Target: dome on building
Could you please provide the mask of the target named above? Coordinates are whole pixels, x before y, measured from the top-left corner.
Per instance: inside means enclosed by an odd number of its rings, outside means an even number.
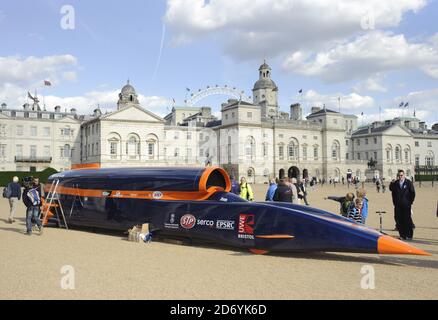
[[[130,86],[129,79],[127,83],[124,87],[123,87],[121,91],[122,95],[127,95],[136,94],[135,88],[131,85]]]
[[[274,81],[268,78],[264,78],[260,79],[255,83],[254,88],[253,90],[264,89],[268,88],[273,89],[277,88],[277,86]]]
[[[266,69],[267,69],[271,70],[270,66],[265,62],[260,66],[259,71]]]

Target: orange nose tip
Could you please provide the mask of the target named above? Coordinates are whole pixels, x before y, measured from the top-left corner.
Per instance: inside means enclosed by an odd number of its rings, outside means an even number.
[[[431,254],[427,252],[420,249],[414,247],[400,240],[394,238],[390,236],[385,235],[378,238],[378,243],[377,248],[379,254],[403,254],[418,255],[431,256]]]

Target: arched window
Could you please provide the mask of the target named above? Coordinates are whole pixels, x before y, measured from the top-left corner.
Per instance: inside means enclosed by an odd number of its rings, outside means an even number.
[[[119,156],[121,148],[120,145],[121,138],[120,135],[114,132],[109,134],[107,139],[108,143],[108,149],[107,149],[111,159],[115,159]]]
[[[331,149],[332,160],[339,160],[340,150],[340,143],[336,140],[334,141],[333,141]]]
[[[156,135],[152,134],[148,134],[146,138],[147,152],[147,156],[149,160],[159,159],[158,158],[158,138]]]
[[[400,162],[401,160],[401,148],[398,146],[396,146],[395,149],[395,158],[396,162]]]
[[[128,139],[127,143],[126,144],[126,153],[129,157],[130,158],[135,158],[140,155],[140,140],[137,135],[131,134]]]
[[[404,150],[404,162],[406,163],[410,163],[411,161],[411,156],[410,147],[408,146],[406,146]]]
[[[386,153],[386,161],[388,162],[392,162],[392,146],[388,144],[385,149]]]
[[[428,152],[425,158],[425,163],[427,167],[433,167],[434,165],[434,153],[432,151],[428,151]]]
[[[248,136],[245,145],[245,155],[247,159],[253,160],[255,157],[255,140],[251,135],[249,138]]]
[[[298,142],[296,139],[292,139],[289,143],[288,148],[288,156],[289,160],[298,160],[298,156],[299,154],[298,150],[299,146]]]
[[[71,148],[69,144],[64,145],[61,149],[61,157],[66,158],[70,158],[71,156]]]

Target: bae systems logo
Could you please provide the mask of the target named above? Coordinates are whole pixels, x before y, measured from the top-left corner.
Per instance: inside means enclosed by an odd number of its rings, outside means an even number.
[[[254,229],[253,227],[255,222],[254,221],[254,215],[252,214],[241,214],[239,215],[238,234],[238,238],[241,239],[245,239],[254,240]]]
[[[183,228],[187,229],[191,229],[195,226],[196,222],[196,218],[191,214],[186,214],[180,218],[180,224]]]
[[[152,195],[153,199],[161,199],[163,196],[162,192],[158,191],[154,191]]]

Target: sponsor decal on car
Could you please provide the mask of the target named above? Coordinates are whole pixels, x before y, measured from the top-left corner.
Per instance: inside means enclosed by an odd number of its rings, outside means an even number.
[[[162,192],[158,191],[154,191],[156,192],[153,192],[152,197],[154,199],[161,199],[163,196]]]
[[[165,223],[164,226],[165,228],[172,229],[179,229],[179,224],[175,223],[176,219],[175,221],[175,214],[171,214],[169,219],[169,223]]]
[[[216,223],[216,229],[223,230],[235,230],[235,221],[229,220],[217,220]]]
[[[255,223],[254,218],[255,216],[252,214],[241,214],[239,215],[238,234],[238,238],[241,239],[245,239],[254,240],[254,227],[253,227]]]
[[[111,191],[103,191],[102,194],[103,197],[107,197],[111,195]]]
[[[212,228],[214,227],[214,221],[212,220],[208,220],[198,219],[197,221],[197,225],[202,226],[206,226]]]
[[[180,220],[180,225],[185,229],[191,229],[195,226],[196,222],[196,218],[191,214],[186,214],[182,216]]]

